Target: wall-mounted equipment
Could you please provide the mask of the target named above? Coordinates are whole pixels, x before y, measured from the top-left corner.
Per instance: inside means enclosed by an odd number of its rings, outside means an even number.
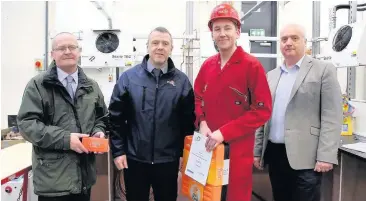
[[[325,60],[329,60],[337,67],[348,67],[364,65],[366,64],[366,20],[361,20],[354,23],[343,25],[341,25],[334,29],[330,31],[329,37],[325,47],[325,52],[323,56]]]
[[[81,55],[81,67],[86,68],[92,68],[115,67],[122,67],[131,66],[134,64],[133,43],[133,39],[132,35],[124,31],[117,29],[108,29],[104,30],[84,30],[82,39],[81,44],[82,48]]]

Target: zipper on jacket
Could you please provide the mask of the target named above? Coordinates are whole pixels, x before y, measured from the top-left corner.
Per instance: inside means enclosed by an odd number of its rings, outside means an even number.
[[[245,102],[249,101],[248,100],[248,96],[243,93],[237,89],[233,87],[229,86],[230,90],[231,89],[240,96],[244,98]]]
[[[142,110],[145,110],[145,100],[146,92],[146,88],[147,87],[143,86],[143,90],[142,103]]]
[[[151,163],[154,164],[154,148],[155,142],[154,144],[156,129],[156,106],[158,91],[158,87],[159,85],[157,81],[156,86],[155,92],[154,105],[154,112],[153,116],[154,114],[153,121],[153,134],[151,138],[152,138],[151,143],[152,141],[152,152],[151,150],[152,155],[152,159]]]

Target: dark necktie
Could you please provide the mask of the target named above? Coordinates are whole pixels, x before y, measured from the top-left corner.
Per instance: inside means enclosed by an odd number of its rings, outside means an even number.
[[[72,100],[74,99],[74,93],[72,88],[72,84],[74,80],[72,76],[70,74],[67,78],[66,76],[67,83],[66,88]]]
[[[160,75],[161,77],[162,71],[161,69],[154,68],[153,71],[152,71],[155,77],[157,83],[157,87],[158,86]]]

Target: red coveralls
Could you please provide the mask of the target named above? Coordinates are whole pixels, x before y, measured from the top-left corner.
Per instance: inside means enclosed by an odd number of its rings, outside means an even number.
[[[228,183],[227,201],[251,201],[252,183],[253,149],[256,129],[263,125],[269,120],[272,110],[272,99],[265,72],[260,62],[254,57],[247,53],[239,46],[222,70],[220,67],[220,54],[215,55],[207,59],[203,64],[198,74],[194,84],[195,98],[195,110],[197,117],[196,126],[198,126],[199,122],[205,120],[212,132],[219,129],[224,137],[224,141],[229,144],[230,151],[229,184]]]

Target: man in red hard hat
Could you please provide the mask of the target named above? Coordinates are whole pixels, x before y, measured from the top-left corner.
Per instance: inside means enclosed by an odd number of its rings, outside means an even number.
[[[230,4],[222,4],[215,7],[212,12],[208,25],[212,33],[212,37],[219,50],[219,53],[208,58],[203,64],[198,74],[194,84],[195,98],[196,125],[199,129],[200,133],[208,136],[206,147],[208,151],[213,150],[219,143],[225,143],[230,149],[229,181],[226,201],[251,201],[252,181],[253,149],[254,145],[255,131],[269,120],[272,110],[272,100],[264,69],[259,61],[254,57],[244,51],[242,47],[236,45],[236,41],[240,36],[240,29],[241,23],[237,12]]]

